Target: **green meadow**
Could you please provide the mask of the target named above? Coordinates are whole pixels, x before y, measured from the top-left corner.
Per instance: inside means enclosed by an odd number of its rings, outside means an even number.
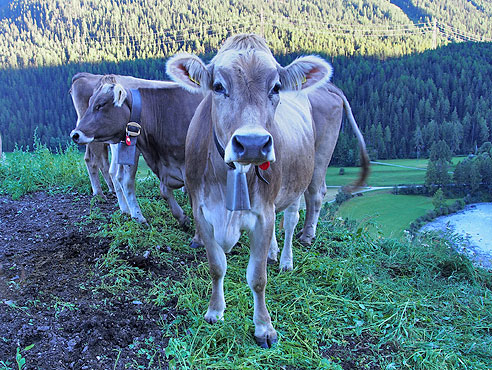
[[[359,224],[367,226],[372,230],[377,230],[386,236],[398,238],[402,236],[404,231],[414,220],[433,208],[431,197],[412,195],[392,195],[390,189],[365,192],[360,196],[356,197],[342,204],[338,212],[340,217],[356,220]],[[382,160],[372,164],[370,174],[366,184],[372,187],[390,187],[403,184],[424,184],[428,159],[399,159],[397,160]],[[326,181],[328,186],[342,186],[350,184],[356,180],[360,169],[356,167],[344,168],[344,175],[339,175],[340,167],[329,167],[327,172]],[[338,188],[328,188],[326,200],[331,200],[335,198]],[[452,170],[463,157],[454,157]]]

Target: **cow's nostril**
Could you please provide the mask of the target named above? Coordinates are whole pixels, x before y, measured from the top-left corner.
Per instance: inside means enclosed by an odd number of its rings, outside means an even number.
[[[270,152],[272,149],[273,141],[271,136],[269,135],[265,137],[267,138],[266,142],[262,148],[261,151],[264,156],[267,156]]]
[[[244,154],[245,150],[245,149],[244,145],[240,142],[240,137],[238,136],[234,136],[232,139],[232,147],[235,153],[239,154],[240,155]]]
[[[81,136],[77,133],[74,133],[72,136],[72,140],[76,143],[77,143],[80,137]]]

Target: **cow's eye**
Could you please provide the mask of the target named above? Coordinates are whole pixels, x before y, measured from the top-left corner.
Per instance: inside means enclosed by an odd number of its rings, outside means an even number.
[[[270,94],[273,95],[279,94],[280,89],[281,91],[281,86],[280,82],[277,82],[271,90]]]
[[[219,94],[223,94],[226,95],[226,91],[224,87],[220,82],[217,82],[213,84],[213,91]]]
[[[95,105],[94,109],[95,111],[99,111],[102,107],[104,105],[100,104],[96,104],[98,105]]]

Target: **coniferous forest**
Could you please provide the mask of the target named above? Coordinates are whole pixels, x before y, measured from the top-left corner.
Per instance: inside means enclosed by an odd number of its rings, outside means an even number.
[[[279,62],[284,65],[302,54],[317,53],[331,61],[335,70],[333,82],[343,89],[366,139],[371,157],[375,159],[419,157],[428,156],[433,143],[444,140],[455,154],[474,153],[484,142],[492,141],[492,4],[485,0],[466,1],[376,0],[302,0],[268,1],[252,0],[220,2],[210,0],[194,1],[155,1],[109,0],[97,1],[21,0],[0,2],[0,131],[5,152],[30,145],[35,131],[40,140],[53,148],[66,145],[70,131],[75,125],[76,115],[68,92],[72,76],[79,71],[123,74],[152,79],[165,79],[165,59],[179,51],[189,51],[210,58],[227,36],[240,32],[255,32],[264,35]],[[357,161],[356,143],[348,125],[344,125],[332,164],[353,165]]]

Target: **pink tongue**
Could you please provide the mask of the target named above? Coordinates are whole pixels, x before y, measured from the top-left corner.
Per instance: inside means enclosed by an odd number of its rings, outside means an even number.
[[[264,163],[260,165],[259,164],[259,168],[263,170],[267,170],[269,168],[270,164],[270,162],[268,161]]]

